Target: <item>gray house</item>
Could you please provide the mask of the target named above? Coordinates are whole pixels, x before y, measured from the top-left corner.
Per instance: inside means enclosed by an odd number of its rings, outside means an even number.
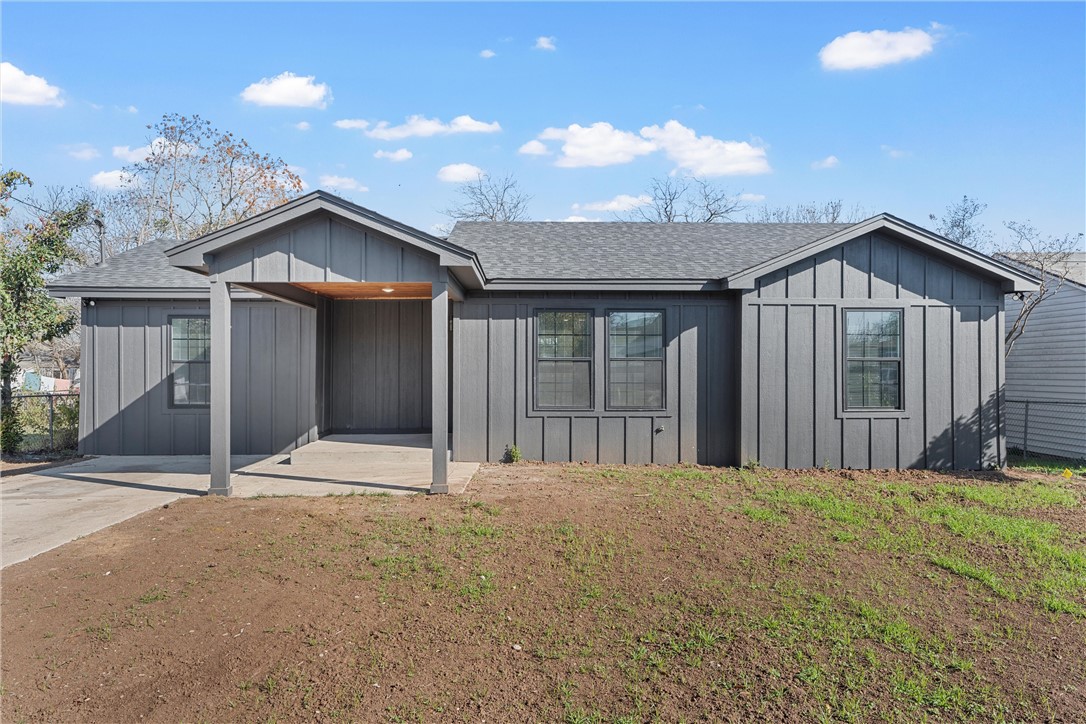
[[[1035,288],[1030,275],[886,214],[855,224],[459,223],[444,240],[319,191],[235,225],[178,246],[149,244],[55,281],[53,295],[82,297],[83,357],[80,449],[87,454],[211,454],[211,492],[230,493],[230,454],[283,454],[330,433],[430,432],[433,440],[433,492],[446,492],[448,460],[497,461],[515,444],[527,460],[736,465],[752,460],[778,467],[906,468],[984,468],[1004,466],[1003,367],[1004,294]]]

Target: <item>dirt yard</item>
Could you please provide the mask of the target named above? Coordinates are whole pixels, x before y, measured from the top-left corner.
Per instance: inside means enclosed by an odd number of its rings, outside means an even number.
[[[2,581],[2,721],[602,721],[749,721],[1086,720],[1086,491],[1081,478],[830,472],[534,465],[484,466],[467,496],[204,499],[182,500],[3,571]]]

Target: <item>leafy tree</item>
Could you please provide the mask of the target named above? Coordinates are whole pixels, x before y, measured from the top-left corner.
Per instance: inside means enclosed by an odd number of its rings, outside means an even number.
[[[2,388],[0,395],[0,415],[3,419],[2,447],[4,452],[15,452],[20,441],[12,395],[12,382],[17,369],[18,355],[31,344],[64,336],[71,332],[78,321],[72,310],[49,296],[46,287],[46,277],[57,273],[73,256],[69,241],[74,231],[88,221],[91,209],[88,203],[82,202],[69,209],[53,211],[39,216],[37,220],[20,226],[7,224],[14,194],[22,186],[31,186],[30,178],[17,171],[9,171],[0,175],[0,219],[4,224],[0,249],[0,326],[2,330],[0,373]]]
[[[512,174],[501,177],[493,177],[483,172],[474,180],[461,183],[456,188],[457,201],[443,213],[454,221],[529,221],[527,207],[533,197],[522,192],[516,179]]]
[[[123,168],[124,188],[103,203],[107,230],[121,231],[136,244],[163,237],[186,240],[217,230],[284,203],[302,191],[302,181],[282,159],[254,151],[246,141],[229,132],[221,132],[198,115],[187,116],[175,113],[164,115],[159,122],[148,127],[150,132],[144,158]]]
[[[709,223],[730,221],[732,215],[744,209],[745,205],[740,195],[732,195],[726,190],[708,181],[694,177],[665,177],[652,179],[646,193],[651,202],[631,210],[627,220],[657,223],[674,223],[678,222]]]

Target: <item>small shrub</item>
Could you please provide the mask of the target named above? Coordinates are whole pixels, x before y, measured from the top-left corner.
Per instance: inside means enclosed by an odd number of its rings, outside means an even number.
[[[522,461],[522,455],[520,449],[515,443],[506,447],[505,454],[503,457],[503,462],[508,463],[514,463]]]
[[[24,436],[24,429],[18,404],[14,402],[3,407],[3,413],[0,417],[0,450],[6,454],[17,454],[20,450]]]

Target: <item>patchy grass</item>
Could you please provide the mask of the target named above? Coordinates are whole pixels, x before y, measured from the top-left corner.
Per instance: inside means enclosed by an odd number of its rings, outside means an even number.
[[[1081,481],[1057,478],[814,471],[783,472],[761,468],[566,466],[519,464],[485,467],[465,497],[361,496],[331,498],[193,499],[148,514],[3,571],[4,721],[108,720],[261,721],[304,720],[641,722],[646,721],[987,721],[1082,720],[1086,685],[1086,532]]]

